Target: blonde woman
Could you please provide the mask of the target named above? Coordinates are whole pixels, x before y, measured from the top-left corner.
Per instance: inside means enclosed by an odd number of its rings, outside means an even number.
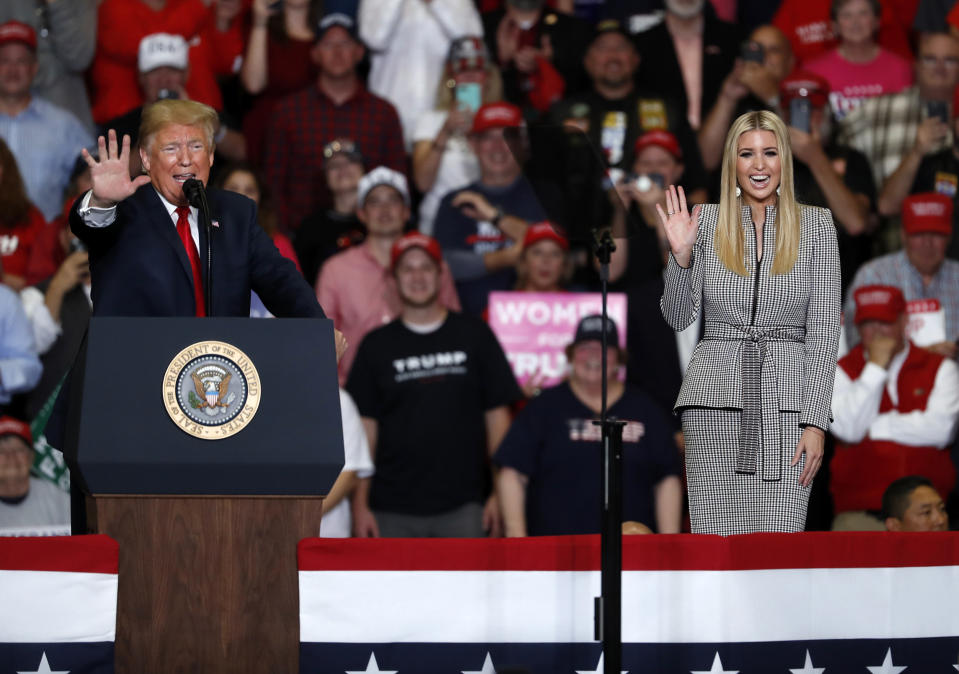
[[[822,461],[825,432],[828,428],[840,324],[840,269],[835,228],[829,210],[797,204],[794,193],[792,157],[785,125],[774,113],[763,111],[744,114],[732,124],[725,143],[720,203],[688,208],[682,187],[669,186],[665,211],[656,205],[670,244],[661,308],[666,321],[677,331],[688,327],[703,310],[706,330],[688,366],[674,410],[681,415],[686,448],[687,475],[692,532],[728,535],[761,531],[803,531],[810,488]]]
[[[499,71],[490,59],[484,42],[480,36],[465,36],[452,42],[441,82],[438,87],[435,108],[421,115],[413,133],[412,169],[415,185],[424,194],[419,211],[418,225],[421,232],[432,235],[434,228],[434,221],[441,199],[450,191],[466,186],[479,178],[480,173],[478,161],[467,139],[475,112],[484,104],[502,100],[502,84]]]

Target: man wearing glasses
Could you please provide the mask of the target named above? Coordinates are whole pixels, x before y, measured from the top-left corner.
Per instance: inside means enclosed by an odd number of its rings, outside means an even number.
[[[875,185],[883,185],[896,171],[918,144],[922,145],[923,152],[934,153],[951,144],[949,119],[953,116],[950,112],[954,89],[959,81],[959,40],[947,33],[924,33],[920,38],[915,66],[916,72],[916,84],[898,93],[885,95],[865,100],[860,107],[842,119],[838,141],[865,154],[873,168]]]

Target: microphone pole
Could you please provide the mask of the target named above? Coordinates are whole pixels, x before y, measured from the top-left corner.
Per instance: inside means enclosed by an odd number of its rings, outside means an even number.
[[[205,227],[207,248],[206,265],[205,304],[207,317],[212,316],[213,300],[212,251],[213,247],[212,232],[212,221],[205,189],[201,181],[191,178],[184,182],[183,190],[189,204],[197,208],[201,223]]]
[[[609,266],[615,246],[610,231],[605,229],[596,233],[594,250],[600,265],[602,304],[602,364],[601,413],[599,421],[592,422],[601,427],[603,497],[601,535],[601,596],[594,599],[594,637],[603,642],[604,674],[620,674],[622,659],[622,439],[625,422],[608,414],[607,389],[608,385],[607,350],[609,336],[607,300],[608,296]]]

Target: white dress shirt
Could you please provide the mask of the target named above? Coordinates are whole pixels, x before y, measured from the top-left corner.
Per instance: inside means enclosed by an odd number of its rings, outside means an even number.
[[[950,359],[944,359],[938,370],[925,409],[904,413],[893,410],[880,414],[879,409],[884,389],[888,393],[894,404],[898,403],[898,377],[911,347],[907,342],[906,347],[892,358],[886,370],[868,361],[857,380],[851,380],[842,367],[837,366],[832,407],[834,420],[831,426],[832,433],[843,442],[858,443],[868,434],[871,439],[891,441],[906,445],[946,448],[953,436],[959,411],[959,367]]]
[[[53,345],[62,333],[62,327],[60,322],[52,317],[45,303],[45,295],[38,288],[31,286],[21,290],[21,298],[25,312],[32,326],[38,355],[44,355]],[[81,283],[88,302],[92,308],[91,291],[90,283]]]
[[[95,207],[90,205],[93,190],[89,190],[84,196],[79,209],[79,213],[84,223],[91,227],[98,228],[109,226],[116,220],[116,206],[105,208]],[[193,239],[198,251],[200,250],[200,244],[198,228],[198,209],[190,205],[188,218]],[[175,229],[178,219],[176,212],[177,206],[164,198],[158,191],[157,195],[165,206]]]

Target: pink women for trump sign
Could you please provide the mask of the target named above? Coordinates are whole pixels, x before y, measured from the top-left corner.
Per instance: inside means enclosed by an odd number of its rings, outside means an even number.
[[[565,377],[567,364],[564,348],[572,341],[578,322],[583,317],[601,312],[601,295],[597,293],[580,293],[576,292],[558,293],[492,292],[489,297],[489,324],[504,350],[520,386],[534,375],[543,376],[541,385],[545,387],[557,384]],[[620,348],[625,348],[627,303],[625,293],[610,293],[608,299],[608,313],[618,326]]]

